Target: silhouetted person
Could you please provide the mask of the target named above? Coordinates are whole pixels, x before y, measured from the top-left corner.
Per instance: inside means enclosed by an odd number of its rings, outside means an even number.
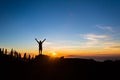
[[[42,42],[41,39],[39,42],[35,37],[35,39],[39,45],[39,54],[42,54],[42,43],[46,40],[45,38]]]

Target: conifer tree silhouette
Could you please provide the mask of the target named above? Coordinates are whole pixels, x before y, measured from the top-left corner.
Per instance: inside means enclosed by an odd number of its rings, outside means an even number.
[[[16,51],[14,51],[14,56],[18,58],[18,52]]]
[[[2,52],[0,47],[0,49],[0,55]]]
[[[30,61],[31,58],[30,53],[28,58]]]
[[[24,58],[23,56],[24,60],[26,60],[27,56],[26,57],[26,53],[24,53]]]
[[[7,54],[7,49],[5,49],[5,54]]]
[[[2,50],[2,54],[4,54],[4,47]]]
[[[21,58],[21,54],[19,52],[18,57],[20,60]]]
[[[13,55],[13,49],[12,47],[10,54],[12,57]]]

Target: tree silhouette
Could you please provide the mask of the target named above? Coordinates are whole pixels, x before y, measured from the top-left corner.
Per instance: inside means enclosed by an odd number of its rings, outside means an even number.
[[[4,54],[4,47],[2,50],[2,54]]]
[[[29,61],[31,58],[30,53],[28,59]]]
[[[17,59],[18,57],[18,52],[16,51],[14,51],[14,55]]]
[[[19,52],[18,57],[18,59],[21,59],[21,54]]]
[[[23,59],[26,60],[27,58],[26,53],[24,53],[24,55]]]
[[[13,55],[13,49],[12,47],[10,54],[12,57]]]
[[[0,47],[0,49],[0,55],[2,52]]]
[[[7,49],[5,49],[5,54],[7,54]]]

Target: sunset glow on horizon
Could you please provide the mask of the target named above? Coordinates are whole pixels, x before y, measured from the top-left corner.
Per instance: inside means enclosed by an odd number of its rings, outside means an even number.
[[[23,53],[27,53],[35,55],[38,55],[38,45],[34,38],[37,38],[38,40],[42,40],[46,37],[46,41],[43,44],[43,54],[48,55],[52,55],[69,57],[76,56],[74,57],[85,56],[97,56],[116,55],[120,55],[120,21],[120,9],[120,1],[118,0],[17,0],[12,0],[14,1],[8,0],[4,0],[0,1],[0,11],[1,9],[0,18],[0,48],[5,48],[9,50],[9,52],[12,48],[19,52]]]

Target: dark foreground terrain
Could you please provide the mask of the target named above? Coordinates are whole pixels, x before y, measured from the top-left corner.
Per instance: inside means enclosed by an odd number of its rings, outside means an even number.
[[[22,58],[18,56],[12,55],[14,54],[9,55],[3,54],[1,51],[0,56],[0,80],[120,80],[120,61],[113,61],[107,60],[103,62],[93,61],[95,60],[90,59],[86,59],[68,58],[63,58],[65,57],[57,58],[52,58],[48,56],[43,55],[39,55],[34,58],[26,58],[25,56]]]

